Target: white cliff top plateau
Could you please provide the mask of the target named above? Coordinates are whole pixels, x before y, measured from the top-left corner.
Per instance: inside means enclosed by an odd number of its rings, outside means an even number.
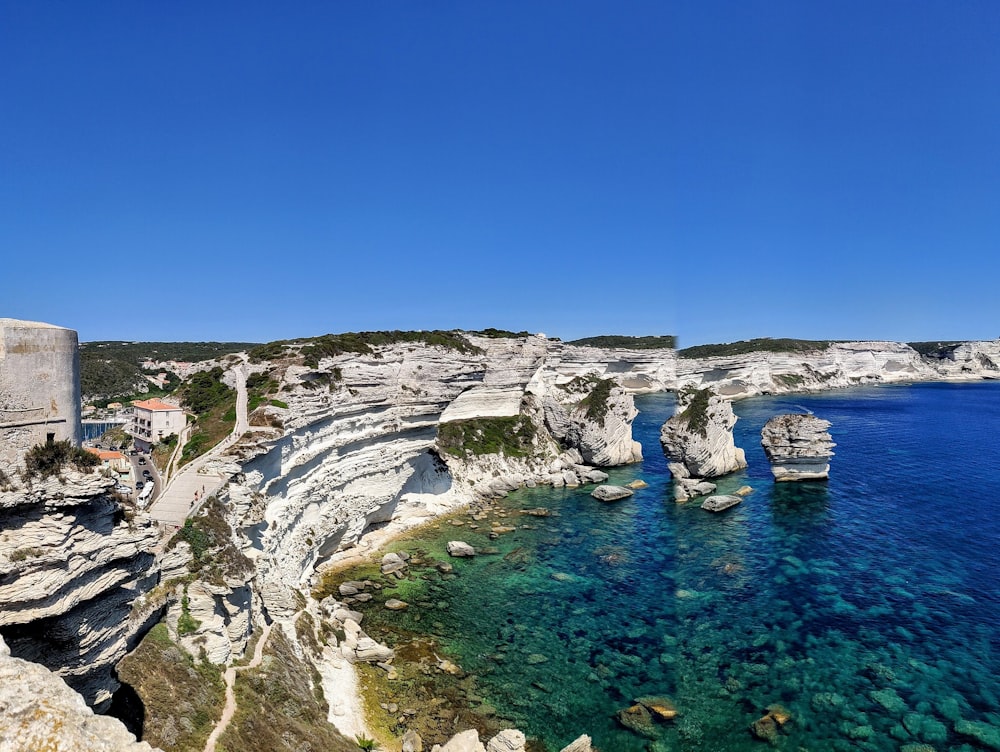
[[[523,389],[512,387],[495,387],[481,386],[471,388],[457,396],[440,415],[439,422],[443,423],[483,417],[513,417],[520,413],[521,400],[524,395]]]

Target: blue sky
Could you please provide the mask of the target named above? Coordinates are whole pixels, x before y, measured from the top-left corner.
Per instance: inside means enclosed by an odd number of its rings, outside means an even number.
[[[0,250],[3,282],[0,315],[46,321],[78,329],[81,339],[264,340],[350,330],[505,327],[571,338],[603,333],[676,333],[688,344],[755,337],[934,339],[1000,337],[997,253],[1000,219],[1000,7],[994,2],[380,2],[250,3],[40,2],[0,4]]]

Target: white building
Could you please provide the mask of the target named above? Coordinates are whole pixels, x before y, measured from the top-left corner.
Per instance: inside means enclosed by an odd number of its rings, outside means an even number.
[[[148,453],[152,445],[171,435],[179,434],[186,423],[186,417],[182,409],[178,406],[169,404],[155,398],[150,400],[132,401],[133,413],[131,422],[126,430],[134,437],[136,448]]]

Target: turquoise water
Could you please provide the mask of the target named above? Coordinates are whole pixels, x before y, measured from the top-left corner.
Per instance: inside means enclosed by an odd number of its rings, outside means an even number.
[[[603,752],[651,750],[749,750],[767,748],[748,729],[775,702],[793,715],[773,743],[785,750],[963,750],[1000,748],[1000,521],[1000,383],[968,385],[920,385],[857,389],[820,395],[754,399],[738,403],[737,444],[745,448],[750,468],[721,481],[720,492],[748,484],[756,490],[740,506],[718,516],[674,502],[657,435],[673,404],[666,394],[637,398],[636,438],[644,444],[645,463],[612,471],[612,483],[642,478],[651,484],[623,502],[602,505],[585,490],[525,489],[502,502],[511,509],[546,506],[559,516],[507,518],[530,526],[489,541],[481,529],[441,527],[427,532],[428,547],[456,537],[498,553],[454,562],[456,577],[430,577],[406,584],[408,598],[447,602],[432,618],[438,643],[477,679],[475,701],[487,703],[539,742],[539,748],[557,750],[581,733],[589,733]],[[759,443],[759,429],[770,416],[804,408],[831,422],[836,447],[830,482],[774,485]],[[648,738],[623,728],[613,716],[641,695],[668,696],[681,712],[673,721],[656,725]],[[418,608],[387,617],[416,632],[431,629]]]

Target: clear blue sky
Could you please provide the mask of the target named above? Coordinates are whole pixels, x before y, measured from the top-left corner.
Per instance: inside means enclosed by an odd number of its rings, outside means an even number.
[[[361,329],[506,327],[571,338],[602,333],[676,333],[688,344],[763,336],[919,339],[1000,337],[1000,43],[1000,4],[993,2],[482,2],[153,3],[36,1],[0,4],[0,314],[75,327],[82,339],[263,340]]]

